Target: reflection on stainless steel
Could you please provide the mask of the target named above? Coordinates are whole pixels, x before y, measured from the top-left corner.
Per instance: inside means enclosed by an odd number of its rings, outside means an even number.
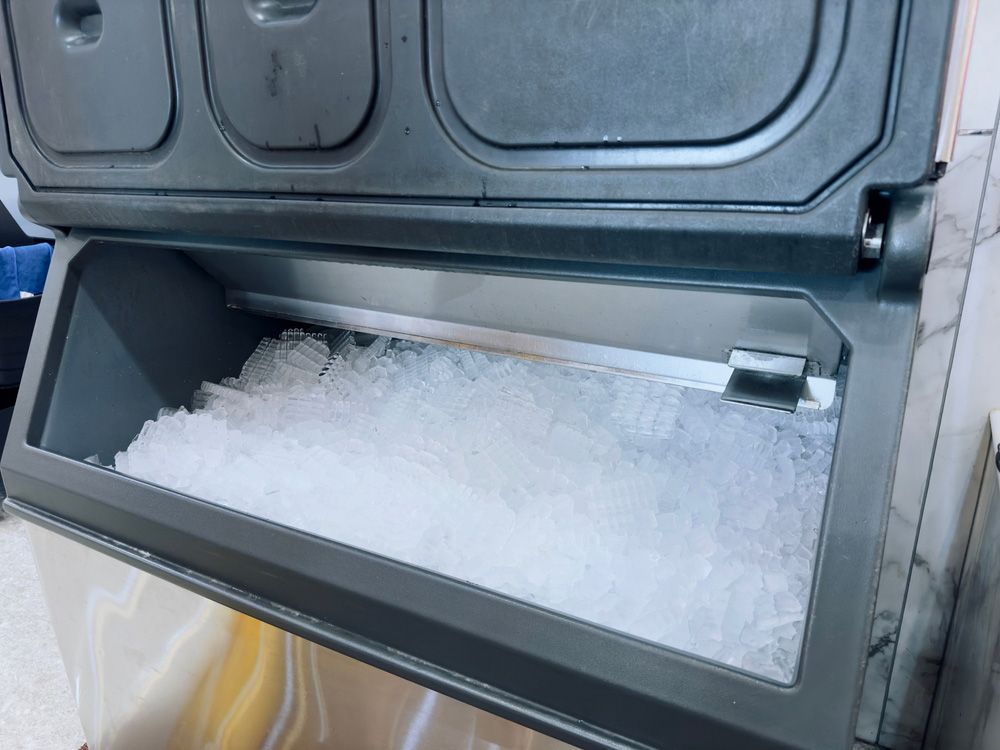
[[[310,642],[221,605],[30,523],[29,532],[55,631],[77,701],[84,730],[92,750],[188,750],[205,747],[218,750],[335,748],[339,750],[568,750],[566,744]]]
[[[954,26],[947,68],[947,77],[941,112],[942,113],[935,158],[935,162],[951,162],[955,139],[958,133],[960,109],[968,65],[979,0],[958,0],[954,9]]]
[[[805,358],[812,364],[800,406],[827,409],[833,399],[842,346],[839,336],[805,299],[638,285],[606,284],[575,280],[476,274],[465,272],[401,268],[249,254],[203,253],[193,251],[189,255],[227,288],[227,304],[251,312],[412,339],[461,345],[611,372],[632,374],[723,393],[733,371],[726,362],[733,347]]]
[[[725,363],[732,347],[802,356],[819,364],[822,376],[834,376],[841,359],[841,338],[805,299],[637,284],[604,283],[574,279],[495,275],[451,270],[429,270],[243,253],[235,254],[189,250],[188,255],[226,288],[229,303],[250,308],[257,302],[281,307],[274,312],[295,312],[296,300],[302,304],[301,313],[307,316],[319,313],[327,322],[365,327],[405,326],[401,332],[439,337],[436,328],[443,324],[491,332],[495,349],[513,351],[520,345],[514,334],[523,334],[556,342],[574,342]]]

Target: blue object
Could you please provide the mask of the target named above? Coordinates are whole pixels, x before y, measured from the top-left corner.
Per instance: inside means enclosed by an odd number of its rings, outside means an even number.
[[[48,243],[38,243],[33,245],[13,247],[8,246],[0,249],[0,300],[18,299],[21,291],[39,294],[43,289],[51,258],[52,248]]]

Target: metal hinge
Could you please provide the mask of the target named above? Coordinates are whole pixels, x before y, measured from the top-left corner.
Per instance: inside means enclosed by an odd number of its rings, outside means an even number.
[[[806,374],[807,358],[741,349],[732,349],[728,363],[733,372],[722,395],[722,400],[787,412],[795,412],[807,383]]]
[[[885,228],[885,223],[874,218],[870,210],[866,214],[862,239],[861,254],[862,258],[868,260],[877,260],[881,258],[883,247]]]

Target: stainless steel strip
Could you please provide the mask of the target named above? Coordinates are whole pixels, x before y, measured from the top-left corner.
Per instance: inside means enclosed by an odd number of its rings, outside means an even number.
[[[840,363],[842,342],[834,328],[802,297],[735,293],[726,290],[688,289],[647,283],[630,284],[371,265],[304,258],[188,251],[188,255],[225,286],[233,302],[253,294],[289,309],[295,306],[349,319],[340,322],[386,329],[385,320],[420,319],[491,330],[500,349],[511,349],[501,339],[508,334],[528,334],[552,341],[561,340],[724,363],[733,347],[803,357],[820,366],[815,375],[834,377]]]
[[[824,409],[832,403],[842,347],[840,337],[805,299],[675,287],[431,270],[252,254],[238,255],[189,251],[190,256],[226,287],[228,305],[258,313],[416,339],[465,346],[642,377],[723,392],[733,370],[727,362],[733,349],[762,351],[809,360],[811,374],[799,406]]]
[[[384,334],[414,340],[479,349],[552,363],[648,379],[723,393],[736,367],[729,364],[517,332],[414,317],[293,298],[278,297],[231,289],[227,294],[227,304],[234,308],[262,314],[376,334]],[[837,383],[833,378],[808,377],[798,402],[800,408],[825,409],[832,405]],[[800,373],[805,363],[805,358],[797,358],[801,362]]]
[[[729,366],[736,369],[756,371],[798,377],[804,375],[807,362],[804,357],[792,357],[770,353],[739,349],[734,349],[731,353],[728,362]]]

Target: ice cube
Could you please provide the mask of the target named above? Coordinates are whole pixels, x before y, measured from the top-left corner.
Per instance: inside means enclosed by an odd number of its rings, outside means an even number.
[[[472,350],[338,333],[332,353],[324,331],[293,329],[261,342],[236,377],[201,384],[191,400],[195,413],[165,406],[113,460],[118,471],[487,587],[612,628],[782,680],[790,679],[796,669],[840,401],[827,412],[781,415],[722,403],[715,394],[639,379],[527,361]]]

